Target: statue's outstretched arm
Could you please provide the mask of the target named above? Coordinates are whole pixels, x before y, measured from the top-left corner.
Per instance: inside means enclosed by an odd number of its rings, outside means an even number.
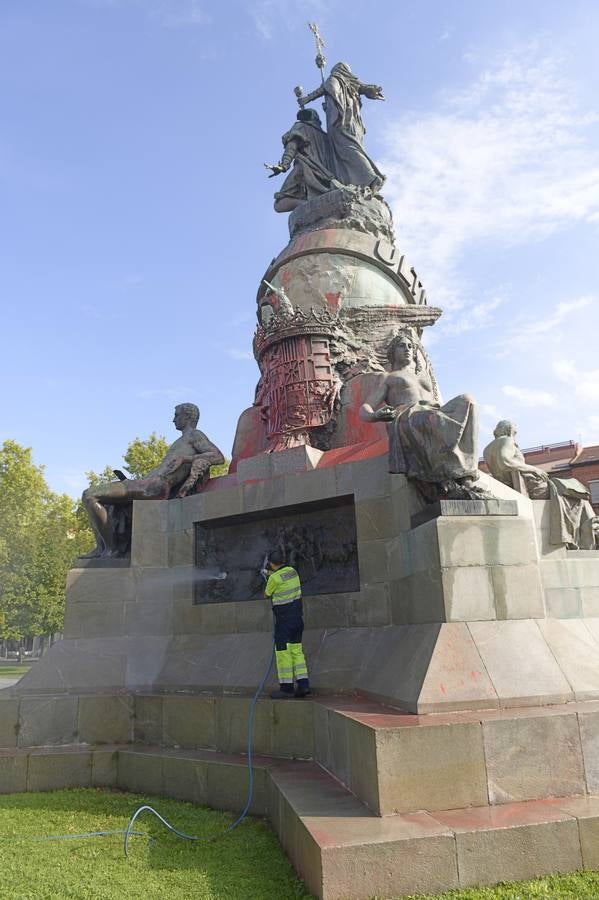
[[[289,140],[285,146],[284,152],[280,162],[274,165],[264,164],[267,168],[271,169],[272,173],[269,177],[273,177],[283,172],[288,171],[299,150],[298,142],[294,140]]]
[[[384,100],[383,90],[380,85],[360,83],[358,87],[359,93],[373,100]]]
[[[309,94],[297,97],[298,103],[302,108],[307,104],[325,95],[324,85],[323,87],[322,85],[316,89]]]

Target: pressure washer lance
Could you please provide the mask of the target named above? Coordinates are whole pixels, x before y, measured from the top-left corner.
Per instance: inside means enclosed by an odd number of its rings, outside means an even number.
[[[252,803],[254,783],[253,776],[253,755],[252,747],[254,716],[257,701],[264,688],[273,666],[275,655],[275,645],[273,636],[273,645],[267,668],[258,686],[251,702],[248,725],[247,754],[248,759],[249,781],[247,800],[243,810],[235,821],[220,833],[209,836],[197,836],[189,835],[176,829],[150,805],[142,805],[132,815],[125,831],[123,848],[125,856],[128,857],[128,846],[130,834],[136,834],[132,830],[136,820],[144,812],[148,812],[154,815],[166,828],[179,837],[185,840],[197,842],[205,841],[212,842],[224,837],[238,827],[248,814]],[[264,558],[260,574],[266,582],[270,573],[268,569],[268,553]]]

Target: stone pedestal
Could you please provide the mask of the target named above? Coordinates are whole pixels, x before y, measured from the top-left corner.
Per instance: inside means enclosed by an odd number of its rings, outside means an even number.
[[[271,521],[286,511],[330,509],[339,504],[355,518],[356,547],[343,556],[360,570],[357,591],[313,593],[306,578],[304,644],[314,691],[312,699],[287,703],[259,700],[254,729],[256,791],[252,812],[269,816],[296,868],[316,896],[333,900],[425,892],[599,865],[593,837],[599,827],[599,554],[570,552],[548,545],[545,501],[531,501],[482,474],[481,482],[498,493],[498,502],[453,502],[426,509],[404,477],[388,474],[385,439],[321,453],[305,447],[243,460],[236,474],[213,480],[203,493],[180,500],[135,502],[130,565],[74,568],[68,576],[65,635],[16,686],[0,693],[0,791],[49,789],[71,785],[105,785],[161,793],[236,811],[245,805],[247,781],[245,746],[250,700],[272,650],[271,612],[263,599],[197,603],[196,527]],[[524,842],[527,856],[514,852]]]

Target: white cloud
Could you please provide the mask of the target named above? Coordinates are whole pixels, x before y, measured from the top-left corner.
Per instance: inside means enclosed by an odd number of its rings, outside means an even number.
[[[494,320],[493,311],[504,301],[499,297],[494,298],[475,304],[466,312],[457,316],[449,316],[447,321],[442,320],[443,332],[447,334],[459,334],[476,329],[477,330],[490,326]]]
[[[556,400],[554,396],[550,393],[545,391],[526,388],[509,385],[505,385],[501,388],[503,394],[526,406],[536,407],[540,406],[547,407],[555,406]]]
[[[387,157],[380,163],[388,178],[386,193],[401,226],[402,242],[411,258],[418,258],[418,267],[433,303],[449,307],[462,305],[460,290],[464,290],[464,272],[457,267],[462,257],[480,239],[518,245],[553,233],[575,222],[596,220],[599,215],[599,149],[590,142],[586,131],[598,119],[580,111],[572,85],[562,76],[562,60],[532,44],[494,61],[479,73],[471,85],[463,90],[443,95],[433,112],[410,111],[387,129]]]
[[[571,321],[577,321],[577,317],[572,315],[583,309],[591,307],[597,307],[598,301],[596,297],[589,295],[570,300],[558,302],[555,306],[541,315],[516,321],[512,330],[501,338],[500,349],[496,358],[502,358],[514,353],[524,350],[529,351],[532,347],[540,345],[545,355],[550,344],[554,344],[562,341],[564,336],[564,330]]]
[[[574,361],[565,359],[556,360],[553,368],[555,374],[562,382],[566,383],[573,394],[581,400],[592,404],[595,408],[599,409],[599,368],[590,370],[580,369]],[[596,419],[599,424],[599,416],[591,416],[591,421],[594,425]]]

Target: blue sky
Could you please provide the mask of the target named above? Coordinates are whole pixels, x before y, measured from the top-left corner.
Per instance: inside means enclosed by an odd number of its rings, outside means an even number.
[[[481,447],[498,418],[514,418],[523,447],[568,439],[599,444],[599,63],[597,55],[599,3],[546,0],[365,2],[349,0],[221,0],[3,0],[0,4],[0,296],[2,303],[0,370],[0,441],[10,437],[32,448],[53,489],[77,494],[85,484],[84,471],[119,464],[129,440],[155,430],[173,440],[172,405],[191,399],[202,409],[201,426],[228,454],[239,413],[252,402],[258,372],[251,353],[256,288],[267,265],[287,243],[287,216],[272,212],[274,182],[261,165],[279,159],[282,135],[296,117],[295,84],[310,90],[319,83],[308,19],[319,21],[329,64],[346,59],[363,80],[383,84],[386,102],[366,104],[367,148],[389,177],[384,193],[393,207],[399,244],[416,267],[433,303],[446,311],[426,339],[443,396],[469,391],[481,402]]]

